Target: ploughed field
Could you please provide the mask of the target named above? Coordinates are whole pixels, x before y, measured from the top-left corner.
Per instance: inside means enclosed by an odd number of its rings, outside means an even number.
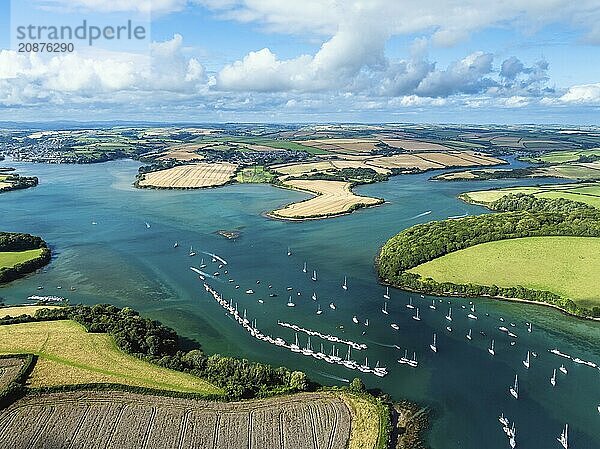
[[[360,205],[373,205],[380,204],[382,200],[375,198],[356,195],[351,190],[351,186],[350,182],[334,181],[308,180],[290,180],[285,182],[285,185],[301,190],[317,194],[317,196],[304,201],[293,203],[272,212],[269,214],[275,217],[290,219],[302,219],[332,215],[336,215],[348,212]]]
[[[33,250],[19,251],[14,251],[0,252],[0,269],[3,268],[12,267],[20,263],[39,257],[43,249],[31,249]]]
[[[597,277],[600,272],[600,238],[586,237],[529,237],[484,243],[450,253],[409,270],[425,278],[431,278],[438,282],[451,282],[457,284],[471,284],[505,287],[521,286],[537,290],[546,290],[570,299],[583,307],[592,307],[600,304],[600,284]]]
[[[36,354],[38,359],[28,381],[29,386],[40,387],[92,383],[117,383],[134,386],[204,394],[219,394],[221,390],[204,380],[192,375],[167,369],[144,361],[124,353],[117,347],[113,337],[107,334],[87,333],[84,327],[73,321],[63,320],[25,323],[0,326],[0,354]]]
[[[517,187],[511,188],[469,192],[461,195],[465,200],[479,204],[486,205],[500,198],[509,194],[529,194],[541,198],[546,198],[550,199],[559,198],[563,198],[575,201],[582,202],[595,207],[600,208],[600,182],[589,182],[587,183],[553,185],[544,185],[536,187]]]
[[[4,389],[16,378],[24,364],[25,360],[19,357],[2,357],[0,360],[0,392]],[[0,429],[2,429],[1,425]]]
[[[207,449],[245,448],[268,449],[346,449],[350,434],[351,414],[343,400],[333,395],[324,393],[300,394],[278,398],[232,403],[212,402],[143,395],[119,392],[90,392],[86,391],[27,396],[0,412],[0,447],[13,449],[41,447],[52,448],[59,447],[125,449],[151,448],[170,449],[200,448]]]
[[[237,167],[235,164],[227,163],[193,163],[195,164],[183,165],[174,167],[149,173],[143,175],[139,182],[140,187],[177,188],[197,188],[218,186],[225,184],[231,180],[235,174]]]

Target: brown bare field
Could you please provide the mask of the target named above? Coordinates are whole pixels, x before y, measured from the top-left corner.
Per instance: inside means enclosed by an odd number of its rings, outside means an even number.
[[[34,305],[31,306],[28,305],[24,306],[17,306],[0,308],[0,319],[8,316],[15,317],[22,315],[29,315],[33,316],[37,310],[46,309],[51,309],[58,308],[61,306],[43,305],[40,306]]]
[[[204,159],[202,155],[195,153],[196,150],[202,149],[214,145],[211,143],[188,143],[184,144],[181,144],[170,146],[155,159],[160,160],[164,160],[173,159],[181,161],[186,161],[199,160]]]
[[[142,187],[179,188],[198,188],[218,186],[226,183],[232,179],[238,167],[234,164],[228,163],[196,163],[192,164],[179,166],[146,174],[143,177],[138,183]]]
[[[328,393],[308,393],[278,398],[231,403],[213,402],[117,392],[98,392],[84,391],[27,396],[0,412],[0,446],[15,449],[34,447],[58,447],[139,449],[152,448],[177,449],[191,448],[216,449],[232,448],[283,449],[345,449],[350,439],[351,416],[349,408],[342,399]]]
[[[329,216],[333,216],[349,212],[360,205],[366,206],[380,204],[384,200],[374,198],[356,195],[351,190],[351,184],[347,182],[335,181],[309,180],[288,180],[284,185],[300,190],[309,192],[318,195],[313,198],[303,201],[290,204],[269,214],[275,218],[296,219],[323,218]]]
[[[430,151],[449,151],[452,149],[440,144],[423,141],[403,139],[382,139],[383,143],[393,147],[400,148],[410,151],[421,151],[425,150]]]
[[[17,376],[23,365],[25,361],[23,358],[17,357],[9,357],[7,358],[0,358],[0,391],[6,388]]]

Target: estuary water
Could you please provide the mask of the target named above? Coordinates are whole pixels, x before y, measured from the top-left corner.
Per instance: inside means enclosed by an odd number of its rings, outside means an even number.
[[[600,324],[572,318],[545,307],[480,299],[473,300],[478,320],[468,319],[470,299],[427,297],[391,289],[387,315],[382,313],[385,288],[378,284],[373,262],[380,246],[399,230],[424,221],[487,212],[483,208],[462,203],[455,196],[462,191],[500,186],[533,184],[540,181],[440,182],[427,181],[436,172],[396,177],[387,182],[359,187],[357,193],[386,198],[384,205],[333,219],[299,222],[274,221],[261,214],[308,195],[263,185],[236,185],[199,191],[136,190],[131,186],[139,164],[130,160],[91,165],[44,165],[6,162],[2,165],[16,166],[18,173],[40,177],[39,187],[0,195],[0,230],[39,234],[52,246],[54,256],[50,265],[40,272],[0,288],[0,295],[7,304],[24,303],[30,294],[62,295],[74,303],[112,303],[119,306],[129,306],[176,329],[182,335],[197,340],[208,354],[216,352],[303,370],[321,384],[342,384],[359,375],[369,388],[380,388],[396,399],[406,398],[433,409],[433,421],[426,439],[433,449],[502,449],[510,446],[497,418],[503,412],[517,427],[517,447],[532,449],[560,448],[556,438],[568,422],[571,448],[600,449],[600,370],[551,355],[551,348],[600,364]],[[368,345],[367,350],[351,352],[354,360],[387,366],[389,373],[384,379],[335,366],[253,339],[206,293],[190,266],[198,267],[203,256],[209,273],[220,271],[220,275],[207,281],[216,289],[239,305],[263,332],[294,342],[294,332],[277,324],[278,319]],[[420,361],[416,369],[397,362],[406,350]],[[312,347],[331,352],[331,343],[312,336]],[[516,401],[507,391],[518,373],[520,398]],[[215,233],[219,230],[239,230],[240,238],[231,241]],[[550,383],[551,373],[564,362],[568,375],[558,372],[555,388]],[[207,253],[215,253],[228,262],[220,269]],[[528,350],[537,353],[526,370],[522,362]],[[416,310],[405,307],[410,300],[420,310],[420,322],[412,318]],[[433,333],[437,333],[437,354],[429,349]],[[497,328],[504,325],[519,338],[511,338]],[[492,337],[495,341],[495,357],[487,353]],[[300,345],[306,345],[307,336],[299,333]],[[336,345],[343,358],[348,347]],[[452,323],[444,318],[452,306]],[[296,307],[286,307],[290,294]],[[533,332],[527,332],[525,322],[532,322]],[[317,282],[310,280],[313,270],[317,272]],[[340,288],[346,275],[348,290]],[[198,255],[189,258],[190,245]],[[473,340],[464,338],[471,328]]]

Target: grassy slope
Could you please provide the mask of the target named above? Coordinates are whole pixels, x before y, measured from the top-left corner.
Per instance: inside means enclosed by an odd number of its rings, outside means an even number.
[[[0,354],[21,353],[31,353],[40,356],[30,378],[31,385],[35,387],[101,382],[108,383],[115,383],[159,389],[210,394],[221,393],[218,388],[203,380],[191,375],[162,368],[123,353],[116,345],[113,338],[106,334],[97,334],[87,333],[81,325],[72,321],[48,321],[0,326]]]
[[[511,193],[516,194],[521,193],[534,195],[543,198],[563,198],[586,203],[595,207],[600,208],[600,183],[587,183],[583,184],[574,184],[552,185],[533,187],[521,187],[502,189],[469,192],[464,194],[469,201],[485,205]]]
[[[380,432],[380,425],[379,412],[376,405],[359,396],[349,393],[340,395],[350,409],[352,418],[350,439],[348,449],[372,449],[377,447],[378,440]]]
[[[0,252],[0,268],[12,267],[15,265],[37,257],[41,254],[42,249],[35,249],[31,250],[24,251],[16,252],[18,251],[4,252]]]
[[[245,168],[241,170],[237,173],[236,178],[237,182],[242,183],[269,183],[273,181],[276,177],[275,175],[268,171],[262,166],[255,166],[253,167]]]
[[[505,287],[521,285],[528,288],[550,291],[571,299],[582,306],[588,307],[600,305],[600,287],[596,275],[600,270],[600,238],[582,237],[533,237],[485,243],[451,253],[409,270],[424,277],[429,277],[439,282],[447,281],[459,284],[495,285]]]
[[[544,163],[561,163],[577,161],[580,156],[585,156],[596,155],[600,156],[600,147],[595,149],[582,150],[568,151],[554,151],[550,152],[538,157],[528,157],[522,158],[522,160],[531,162]]]

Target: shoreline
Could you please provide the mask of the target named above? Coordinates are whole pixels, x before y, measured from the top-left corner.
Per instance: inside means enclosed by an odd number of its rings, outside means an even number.
[[[380,277],[379,280],[380,284],[386,286],[409,292],[422,294],[430,296],[443,297],[466,298],[477,298],[477,297],[494,299],[500,301],[513,302],[517,302],[550,307],[566,315],[579,319],[597,322],[600,322],[600,317],[583,316],[574,314],[559,306],[549,303],[541,301],[536,301],[510,297],[500,296],[495,296],[484,294],[476,296],[466,296],[448,292],[432,294],[424,291],[396,285],[387,280]]]

